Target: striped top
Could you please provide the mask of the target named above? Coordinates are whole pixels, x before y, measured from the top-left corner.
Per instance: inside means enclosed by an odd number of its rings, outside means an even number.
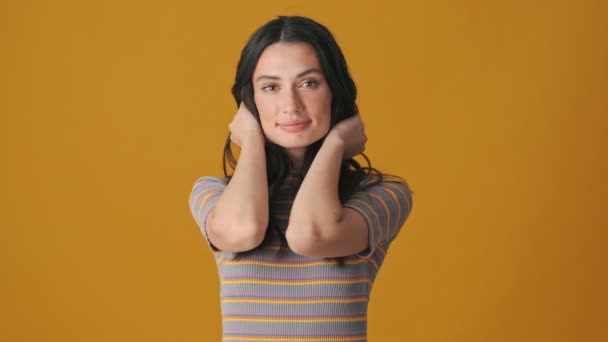
[[[397,178],[385,176],[384,181],[352,196],[342,205],[358,211],[368,223],[369,247],[355,255],[345,257],[342,265],[333,259],[301,256],[288,249],[285,253],[278,253],[281,239],[274,235],[272,242],[261,246],[252,252],[235,259],[235,253],[224,252],[219,250],[208,241],[205,226],[205,219],[226,186],[226,181],[221,178],[205,176],[196,180],[189,198],[190,209],[207,242],[215,257],[220,279],[220,294],[224,342],[241,341],[305,341],[310,342],[367,341],[367,310],[372,286],[391,243],[395,239],[412,208],[412,198],[408,188]],[[270,210],[278,220],[279,228],[285,233],[292,203],[302,180],[295,177],[288,177],[277,198],[270,203]]]

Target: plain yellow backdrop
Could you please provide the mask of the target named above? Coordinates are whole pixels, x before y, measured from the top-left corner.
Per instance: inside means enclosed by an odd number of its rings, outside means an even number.
[[[187,201],[193,182],[200,176],[221,174],[221,150],[236,106],[229,94],[239,53],[250,33],[279,14],[307,15],[330,27],[342,47],[359,90],[359,105],[369,138],[366,152],[376,168],[405,177],[415,192],[413,212],[393,246],[374,287],[369,312],[369,341],[608,341],[606,280],[608,101],[608,10],[606,1],[321,1],[276,1],[3,1],[0,5],[0,88],[1,223],[0,341],[220,341],[221,331],[217,276],[213,258],[189,212]]]

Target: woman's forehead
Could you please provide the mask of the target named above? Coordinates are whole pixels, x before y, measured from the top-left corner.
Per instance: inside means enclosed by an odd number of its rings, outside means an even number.
[[[263,51],[257,63],[254,73],[254,80],[262,76],[268,76],[282,78],[297,78],[299,74],[313,69],[322,70],[315,50],[310,44],[302,42],[279,42],[270,45]]]

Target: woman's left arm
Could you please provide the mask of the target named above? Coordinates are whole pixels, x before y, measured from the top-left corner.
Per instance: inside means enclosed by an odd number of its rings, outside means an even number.
[[[368,247],[368,230],[366,221],[358,212],[352,209],[343,207],[340,202],[338,192],[338,185],[342,160],[363,152],[366,138],[360,116],[358,114],[341,122],[333,128],[326,138],[310,167],[293,202],[286,234],[286,238],[290,247],[295,253],[307,256],[322,257],[336,257],[357,254]]]

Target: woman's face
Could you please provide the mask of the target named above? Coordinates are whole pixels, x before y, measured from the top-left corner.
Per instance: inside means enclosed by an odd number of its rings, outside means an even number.
[[[298,42],[294,43],[279,42],[268,46],[263,52],[258,61],[253,76],[254,98],[260,117],[261,124],[266,137],[274,143],[285,148],[292,158],[301,159],[308,146],[325,136],[330,128],[330,123],[332,95],[324,76],[314,49],[310,44]]]

